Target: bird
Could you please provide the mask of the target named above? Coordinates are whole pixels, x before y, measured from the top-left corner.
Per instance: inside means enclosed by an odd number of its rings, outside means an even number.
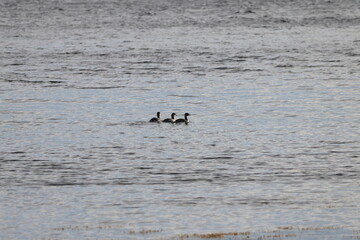
[[[178,119],[174,122],[177,123],[183,123],[188,124],[189,122],[189,121],[187,117],[191,115],[189,113],[185,113],[184,115],[184,119]]]
[[[174,123],[175,121],[174,116],[175,118],[175,115],[177,114],[173,113],[171,114],[171,118],[166,118],[168,119],[163,120],[163,122]]]
[[[160,113],[161,112],[157,112],[157,117],[155,117],[149,120],[149,122],[161,122]]]

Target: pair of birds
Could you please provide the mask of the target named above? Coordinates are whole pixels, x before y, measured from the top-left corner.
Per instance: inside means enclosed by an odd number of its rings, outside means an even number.
[[[157,112],[157,117],[152,118],[149,122],[156,122],[161,123],[159,122],[176,123],[183,123],[188,124],[189,122],[188,118],[187,117],[191,115],[189,113],[185,113],[184,115],[184,119],[176,119],[175,121],[175,118],[176,114],[174,113],[171,114],[171,118],[166,118],[168,119],[161,120],[160,116],[160,112]]]

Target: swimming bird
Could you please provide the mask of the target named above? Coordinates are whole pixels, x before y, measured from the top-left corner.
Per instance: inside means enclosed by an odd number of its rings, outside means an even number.
[[[177,114],[173,113],[171,114],[171,118],[166,118],[168,119],[163,120],[163,122],[174,123],[175,121],[175,115]]]
[[[185,113],[184,115],[184,119],[178,119],[174,122],[177,123],[183,123],[188,124],[189,122],[189,121],[187,117],[191,115],[189,113]]]
[[[149,122],[161,122],[160,116],[160,112],[157,112],[157,117],[155,117],[149,120]]]

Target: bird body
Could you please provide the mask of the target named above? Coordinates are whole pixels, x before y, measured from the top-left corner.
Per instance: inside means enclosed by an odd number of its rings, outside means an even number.
[[[157,117],[155,117],[149,120],[149,122],[156,122],[160,123],[161,122],[160,113],[161,112],[157,112]]]
[[[175,121],[175,115],[177,114],[173,113],[171,114],[171,118],[166,118],[168,119],[163,120],[163,122],[172,123],[176,122]]]
[[[174,122],[179,124],[182,123],[188,124],[189,122],[188,118],[187,117],[191,115],[189,113],[185,113],[184,115],[184,119],[178,119]]]

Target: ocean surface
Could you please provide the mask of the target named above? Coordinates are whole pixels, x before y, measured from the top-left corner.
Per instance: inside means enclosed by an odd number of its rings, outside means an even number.
[[[227,1],[211,0],[63,0],[0,0],[0,239],[193,239],[207,237],[201,234],[219,233],[220,239],[360,239],[360,0],[308,0]],[[191,114],[188,125],[159,124],[148,122],[159,110],[165,119],[174,111],[180,119],[186,111]]]

